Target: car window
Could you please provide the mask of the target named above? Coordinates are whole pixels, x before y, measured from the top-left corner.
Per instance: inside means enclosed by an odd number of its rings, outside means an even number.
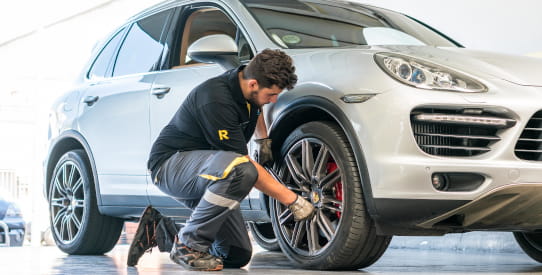
[[[404,15],[386,10],[362,5],[355,3],[327,1],[301,0],[276,1],[254,0],[241,0],[273,41],[284,48],[303,48],[340,47],[362,45],[419,45],[446,46],[452,47],[458,45],[452,41],[420,23]]]
[[[193,60],[187,55],[187,51],[191,44],[200,38],[208,35],[217,34],[224,34],[230,36],[237,43],[239,51],[239,56],[242,61],[250,60],[253,56],[251,48],[246,38],[235,23],[221,10],[215,7],[207,7],[202,7],[188,8],[183,11],[176,24],[177,30],[171,33],[175,36],[171,41],[173,45],[169,48],[173,49],[170,58],[171,68],[176,68],[184,66],[194,65],[199,63]]]
[[[114,68],[113,76],[119,76],[138,73],[142,73],[152,71],[159,62],[163,47],[163,43],[161,40],[163,29],[172,10],[167,10],[138,21],[133,24],[130,29],[119,51]]]
[[[105,75],[109,67],[112,62],[112,58],[117,48],[119,43],[124,35],[125,29],[118,32],[111,38],[98,55],[93,64],[88,74],[88,78],[91,79],[108,77],[111,74]]]

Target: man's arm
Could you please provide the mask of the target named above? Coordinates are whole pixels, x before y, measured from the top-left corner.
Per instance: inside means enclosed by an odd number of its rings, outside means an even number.
[[[260,164],[253,160],[250,160],[256,168],[258,173],[258,177],[256,183],[254,187],[265,194],[270,196],[274,198],[280,202],[285,205],[290,205],[296,200],[297,196],[294,192],[290,190],[285,186],[280,183],[264,168]]]

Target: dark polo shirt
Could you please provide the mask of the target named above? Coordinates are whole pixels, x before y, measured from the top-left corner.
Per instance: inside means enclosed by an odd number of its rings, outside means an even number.
[[[204,82],[191,91],[171,120],[162,130],[152,147],[147,165],[149,170],[153,171],[172,155],[179,151],[206,150],[216,150],[231,151],[244,155],[248,155],[247,144],[253,134],[260,111],[258,107],[247,102],[242,93],[237,73],[245,67],[241,66]]]

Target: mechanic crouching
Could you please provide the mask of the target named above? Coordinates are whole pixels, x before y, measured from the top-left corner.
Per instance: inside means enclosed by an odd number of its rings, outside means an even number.
[[[276,180],[260,165],[272,158],[271,147],[262,113],[262,106],[275,101],[283,89],[291,90],[297,82],[297,78],[291,57],[279,50],[266,49],[254,57],[249,64],[226,72],[219,76],[209,79],[192,90],[168,124],[163,129],[152,147],[148,164],[155,185],[162,191],[193,210],[184,227],[180,230],[175,238],[170,256],[173,261],[188,270],[209,271],[220,270],[224,267],[237,268],[244,266],[251,260],[252,248],[239,205],[253,187],[287,205],[297,221],[311,217],[314,211],[313,205],[287,188]],[[254,133],[260,148],[258,162],[248,158],[247,143]]]

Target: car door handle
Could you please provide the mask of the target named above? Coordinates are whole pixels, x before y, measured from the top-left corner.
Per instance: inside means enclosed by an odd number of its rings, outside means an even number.
[[[163,98],[165,95],[166,94],[170,92],[170,87],[162,87],[158,88],[152,88],[151,93],[157,97],[159,99]]]
[[[86,96],[83,101],[85,103],[89,106],[92,106],[97,100],[98,102],[99,97],[100,96]]]

